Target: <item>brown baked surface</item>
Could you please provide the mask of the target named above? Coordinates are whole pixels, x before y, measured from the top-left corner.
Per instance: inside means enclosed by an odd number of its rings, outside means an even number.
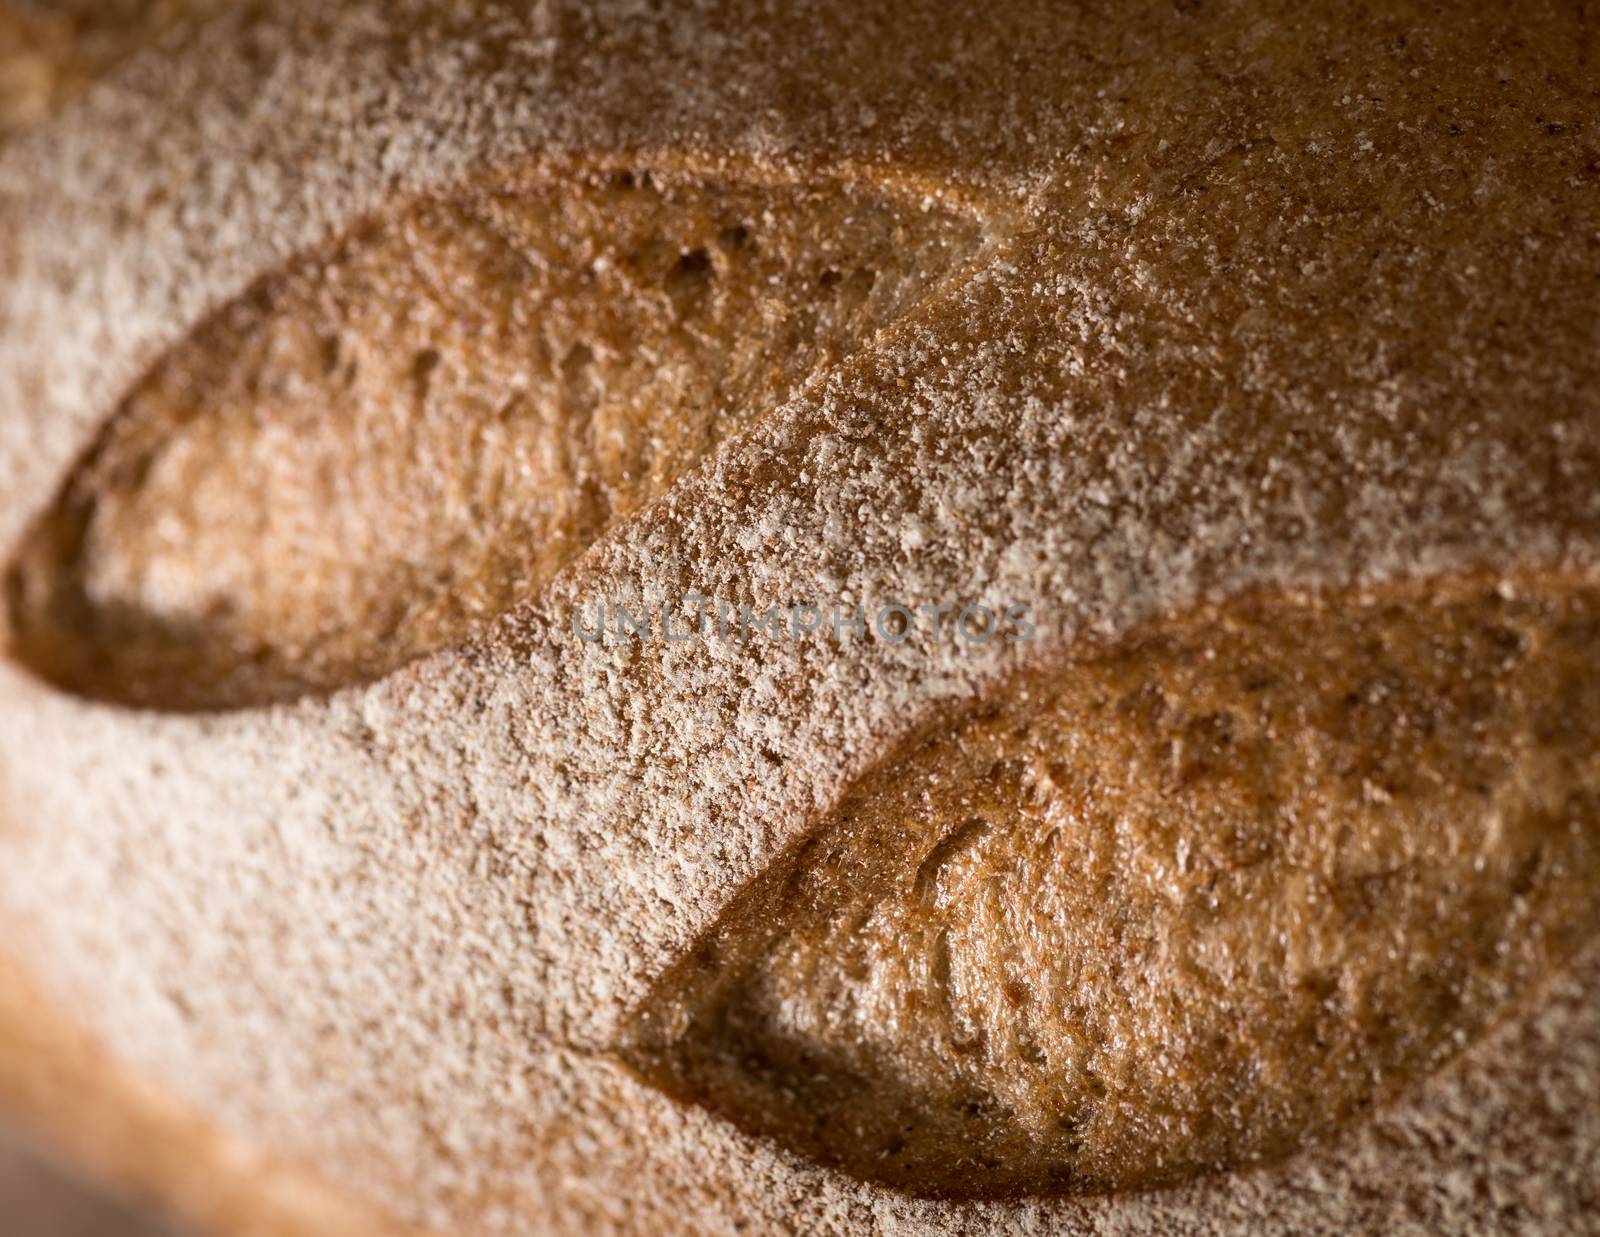
[[[1480,579],[1405,586],[1298,607],[1259,597],[1159,626],[1042,682],[1031,678],[893,755],[842,798],[829,819],[746,890],[641,1012],[635,1060],[660,1085],[869,1180],[943,1196],[1142,1190],[1273,1159],[1407,1091],[1573,957],[1600,924],[1600,682],[1591,671],[1600,596],[1568,580],[1531,580],[1522,592]]]
[[[26,544],[8,581],[18,654],[38,671],[87,696],[166,708],[222,708],[286,699],[373,679],[426,653],[460,644],[661,493],[694,464],[905,312],[977,246],[975,221],[858,189],[753,189],[650,173],[576,171],[560,185],[419,204],[261,282],[201,326],[139,385]]]
[[[1600,1202],[1600,1024],[1594,743],[1600,526],[1600,172],[1593,16],[1582,6],[1169,4],[450,4],[235,5],[103,52],[62,52],[23,132],[0,149],[1,930],[38,999],[13,1021],[75,1028],[54,1093],[115,1077],[89,1094],[157,1141],[232,1163],[240,1199],[304,1187],[427,1231],[1216,1231],[1581,1231]],[[1032,639],[964,641],[924,623],[863,636],[582,640],[572,618],[606,604],[683,611],[691,593],[739,606],[1026,606]],[[90,1156],[225,1232],[243,1209],[196,1202],[188,1157]],[[328,1225],[290,1207],[281,1232]],[[82,1144],[90,1108],[54,1135]]]

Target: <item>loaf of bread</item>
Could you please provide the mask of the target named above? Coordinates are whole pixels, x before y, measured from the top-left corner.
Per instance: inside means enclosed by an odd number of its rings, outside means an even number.
[[[164,5],[117,49],[45,72],[0,156],[0,1103],[50,1146],[206,1232],[251,1233],[1593,1231],[1600,1194],[1600,24],[1584,5],[1165,3],[517,0]]]

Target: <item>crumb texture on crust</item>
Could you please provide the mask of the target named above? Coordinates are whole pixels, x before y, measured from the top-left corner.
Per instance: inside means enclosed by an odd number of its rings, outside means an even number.
[[[573,172],[556,183],[424,202],[363,222],[350,237],[267,278],[202,324],[138,385],[25,540],[4,581],[15,658],[62,688],[101,700],[167,709],[226,708],[289,699],[377,678],[420,656],[470,639],[700,460],[903,314],[978,244],[976,221],[864,189],[703,182],[659,172]]]
[[[870,772],[796,851],[753,884],[640,1011],[631,1054],[648,1078],[857,1175],[917,1192],[959,1196],[1138,1190],[1274,1158],[1415,1085],[1574,954],[1600,920],[1600,594],[1540,580],[1514,592],[1491,583],[1392,588],[1371,596],[1253,602],[1157,628],[1047,680],[1027,679]]]

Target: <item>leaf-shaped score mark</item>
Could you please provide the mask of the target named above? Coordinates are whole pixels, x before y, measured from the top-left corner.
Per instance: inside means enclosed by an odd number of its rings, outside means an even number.
[[[84,696],[149,707],[197,710],[259,704],[373,679],[423,654],[465,641],[715,449],[910,309],[979,243],[975,220],[850,186],[720,183],[643,172],[580,176],[541,186],[483,187],[449,200],[414,202],[367,221],[326,250],[294,261],[203,322],[138,384],[28,537],[4,579],[11,654],[43,677]]]
[[[1023,683],[879,765],[795,852],[738,897],[697,950],[663,978],[634,1021],[627,1057],[655,1085],[860,1177],[938,1195],[1121,1191],[1169,1183],[1274,1157],[1398,1094],[1460,1049],[1568,957],[1600,919],[1600,592],[1549,579],[1504,596],[1488,583],[1465,581],[1303,603],[1263,598],[1159,628],[1052,676]]]

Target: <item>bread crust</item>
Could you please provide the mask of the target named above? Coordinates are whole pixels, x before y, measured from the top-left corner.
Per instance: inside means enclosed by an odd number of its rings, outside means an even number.
[[[862,776],[932,720],[1173,617],[1263,591],[1291,604],[1395,582],[1481,572],[1513,590],[1550,575],[1592,583],[1600,550],[1600,319],[1592,289],[1600,248],[1592,19],[1575,6],[1170,6],[734,4],[652,11],[603,4],[287,4],[183,26],[0,157],[0,544],[16,546],[139,378],[250,283],[398,205],[616,166],[761,186],[842,183],[929,200],[982,219],[984,247],[969,269],[707,458],[532,594],[453,646],[362,687],[218,715],[124,710],[49,689],[17,665],[0,666],[1,916],[9,949],[64,1017],[204,1122],[400,1221],[441,1232],[688,1230],[1213,1232],[1342,1230],[1383,1223],[1453,1231],[1581,1230],[1600,1174],[1600,958],[1592,948],[1516,1015],[1388,1110],[1278,1166],[1145,1195],[965,1203],[921,1200],[820,1168],[637,1081],[615,1047],[653,982]],[[581,640],[570,615],[604,602],[658,610],[694,591],[736,605],[977,603],[1029,607],[1032,640]],[[178,1166],[151,1166],[151,1189],[182,1192]]]

